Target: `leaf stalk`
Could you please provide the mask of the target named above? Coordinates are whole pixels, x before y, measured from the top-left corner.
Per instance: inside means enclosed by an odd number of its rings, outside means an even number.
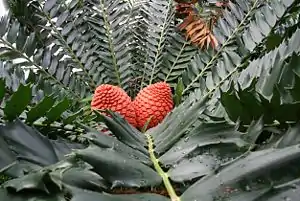
[[[151,160],[157,173],[162,177],[163,181],[163,182],[168,193],[171,199],[171,201],[180,201],[180,197],[178,196],[177,195],[171,183],[170,182],[169,178],[167,173],[163,171],[164,170],[160,167],[159,162],[154,153],[152,136],[149,134],[145,133],[148,143],[148,150],[150,157]]]

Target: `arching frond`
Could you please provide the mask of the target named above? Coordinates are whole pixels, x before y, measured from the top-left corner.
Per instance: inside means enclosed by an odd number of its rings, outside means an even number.
[[[244,59],[247,59],[254,49],[262,44],[264,37],[271,33],[272,29],[285,15],[285,10],[288,10],[292,3],[293,2],[288,3],[278,2],[278,7],[281,7],[283,11],[279,13],[271,9],[269,3],[263,4],[259,3],[259,1],[238,1],[235,3],[229,2],[227,8],[223,13],[223,18],[219,19],[214,29],[214,32],[220,44],[219,48],[213,53],[200,53],[191,63],[190,68],[189,66],[182,76],[188,79],[183,79],[185,86],[183,93],[186,93],[195,87],[198,87],[203,78],[210,89],[213,85],[209,86],[209,84],[216,83],[219,81],[230,78],[232,76],[240,69],[232,66],[239,66]],[[265,12],[269,14],[263,17]],[[206,76],[207,71],[209,76]]]
[[[169,0],[165,1],[152,0],[143,4],[143,12],[146,13],[145,22],[147,25],[147,32],[146,39],[147,43],[146,48],[146,59],[144,63],[142,81],[141,85],[154,83],[157,78],[158,73],[162,69],[163,56],[164,52],[168,39],[168,33],[172,30],[173,26],[171,26],[173,22],[174,13],[175,15],[173,1]]]

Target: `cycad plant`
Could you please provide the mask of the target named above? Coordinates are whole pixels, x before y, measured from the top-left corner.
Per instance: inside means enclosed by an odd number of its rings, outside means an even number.
[[[300,103],[300,59],[299,0],[274,0],[264,1],[256,0],[208,1],[152,0],[74,0],[70,1],[50,0],[8,0],[9,15],[1,18],[0,27],[0,123],[0,170],[1,176],[0,201],[101,201],[157,200],[166,201],[261,201],[298,200],[300,195],[299,169]],[[128,122],[128,109],[136,116],[132,122]],[[137,127],[134,122],[141,122]]]

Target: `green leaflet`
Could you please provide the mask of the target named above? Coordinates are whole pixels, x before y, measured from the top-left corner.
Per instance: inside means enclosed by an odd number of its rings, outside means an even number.
[[[0,98],[1,102],[3,98],[4,97],[6,89],[5,91],[5,81],[1,79],[0,82]]]
[[[78,157],[89,164],[95,168],[95,172],[102,176],[105,180],[111,183],[112,188],[125,186],[128,187],[143,187],[152,186],[160,184],[162,179],[160,177],[154,170],[147,166],[134,159],[130,159],[121,155],[113,149],[103,149],[96,147],[91,147],[89,148],[75,153]]]
[[[69,117],[64,118],[64,114],[70,107],[70,100],[65,97],[62,101],[58,102],[57,101],[58,98],[53,96],[44,96],[42,100],[38,100],[39,96],[41,96],[40,91],[34,91],[38,85],[28,84],[24,85],[21,83],[14,83],[14,80],[10,80],[7,76],[6,79],[1,81],[1,89],[2,103],[4,107],[3,111],[5,120],[9,121],[13,121],[19,118],[24,119],[28,124],[32,124],[43,127],[48,126],[53,123],[59,123],[56,121],[60,121],[61,117],[63,117],[61,128],[69,122],[76,117],[76,113],[71,113]],[[18,88],[14,92],[12,88]],[[43,124],[40,120],[44,120]],[[14,79],[17,79],[17,75]],[[12,84],[8,82],[12,81]]]
[[[73,148],[80,148],[83,146],[75,143],[69,145],[67,141],[61,139],[54,141],[49,139],[36,130],[26,125],[22,122],[18,120],[14,121],[16,122],[9,123],[5,126],[0,126],[1,134],[1,140],[2,138],[6,141],[10,141],[10,145],[9,149],[13,151],[19,157],[21,161],[28,161],[34,165],[43,166],[49,165],[57,162],[61,159],[64,158],[64,154],[69,152]],[[15,169],[11,169],[17,174],[23,174],[21,170]],[[5,143],[1,149],[2,150],[6,150],[7,153],[6,155],[11,155],[6,149]],[[18,168],[22,169],[22,165]],[[23,168],[27,168],[25,165]]]
[[[64,100],[58,103],[54,106],[47,112],[46,117],[47,118],[45,122],[47,124],[49,124],[55,121],[60,117],[62,113],[70,107],[69,104],[70,104],[68,99],[64,99]]]
[[[255,152],[251,153],[243,159],[231,164],[217,172],[216,174],[207,176],[201,180],[192,185],[182,196],[182,200],[190,200],[197,199],[201,197],[206,200],[213,200],[219,197],[228,197],[226,194],[226,188],[230,188],[233,192],[228,196],[235,196],[234,190],[243,189],[244,192],[248,190],[244,188],[250,188],[250,189],[259,187],[262,189],[266,189],[270,188],[273,184],[267,181],[263,181],[260,183],[254,183],[258,181],[253,181],[252,186],[250,181],[258,178],[263,180],[265,172],[279,172],[283,170],[279,168],[283,166],[281,165],[287,164],[296,159],[299,158],[300,149],[298,144],[297,146],[292,146],[282,149],[275,150],[271,149]],[[243,182],[246,182],[248,186],[243,186]],[[238,192],[235,194],[240,194]],[[285,166],[287,169],[289,168]]]
[[[31,89],[30,85],[24,86],[25,85],[20,85],[20,86],[16,92],[12,95],[9,101],[7,101],[7,102],[4,109],[4,113],[7,119],[11,121],[20,115],[25,109],[31,100]]]
[[[177,106],[181,103],[183,88],[184,88],[183,83],[181,77],[178,81],[177,85],[176,86],[174,98],[175,105]]]
[[[38,119],[41,115],[45,115],[48,110],[52,107],[55,101],[53,98],[46,96],[42,101],[33,108],[27,113],[27,122],[31,123]]]
[[[110,118],[105,115],[103,115],[96,111],[96,114],[101,117],[102,120],[108,127],[116,136],[119,140],[123,142],[129,146],[132,146],[132,148],[135,148],[145,153],[147,153],[146,149],[143,147],[146,146],[145,137],[138,130],[134,128],[123,119],[119,114],[108,111],[108,113],[113,117],[111,118]]]

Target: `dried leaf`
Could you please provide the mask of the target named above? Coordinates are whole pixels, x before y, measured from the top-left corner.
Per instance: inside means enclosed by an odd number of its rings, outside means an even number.
[[[185,36],[186,40],[189,40],[196,45],[200,46],[202,48],[204,47],[209,48],[210,45],[212,48],[216,48],[218,44],[218,42],[211,30],[212,29],[211,25],[214,25],[219,17],[222,15],[222,7],[226,6],[228,2],[226,1],[219,1],[214,5],[219,9],[215,11],[219,14],[217,16],[213,15],[209,17],[210,19],[203,18],[199,16],[195,8],[195,4],[199,2],[197,0],[193,0],[189,2],[184,1],[180,0],[175,0],[178,4],[177,3],[176,9],[179,14],[184,14],[185,16],[182,23],[178,25],[178,27],[181,31],[185,31]]]

